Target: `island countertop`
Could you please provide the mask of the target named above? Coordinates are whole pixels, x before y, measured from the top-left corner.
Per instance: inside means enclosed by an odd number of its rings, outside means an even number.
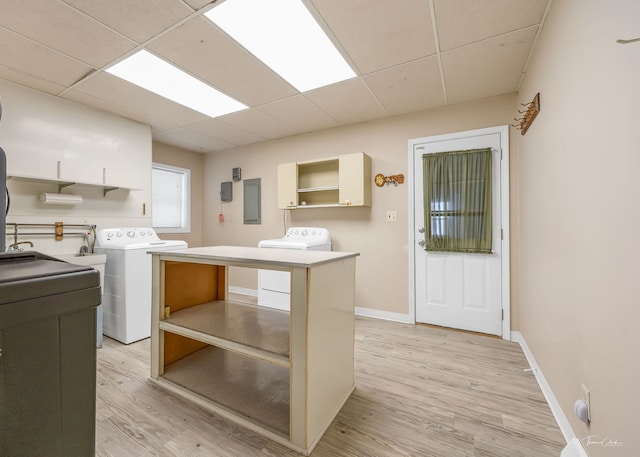
[[[235,246],[208,246],[166,251],[156,251],[152,249],[147,252],[153,255],[160,255],[164,257],[178,257],[188,259],[198,259],[218,261],[223,264],[252,265],[259,263],[276,267],[296,267],[309,268],[323,264],[359,256],[359,253],[352,252],[332,251],[299,250],[275,248],[266,248]]]

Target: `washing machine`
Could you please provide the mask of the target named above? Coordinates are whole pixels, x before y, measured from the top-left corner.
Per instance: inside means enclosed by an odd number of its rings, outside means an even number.
[[[126,344],[150,337],[151,321],[152,273],[151,255],[146,253],[151,250],[157,251],[186,249],[188,245],[185,241],[173,240],[161,240],[152,228],[131,227],[127,228],[109,228],[100,230],[97,235],[95,252],[106,255],[103,298],[103,334]]]
[[[331,241],[328,229],[316,227],[293,227],[288,229],[284,237],[279,239],[263,240],[258,243],[258,248],[272,248],[306,250],[331,251]],[[258,305],[288,311],[290,310],[290,273],[276,270],[266,270],[260,269],[258,273]]]

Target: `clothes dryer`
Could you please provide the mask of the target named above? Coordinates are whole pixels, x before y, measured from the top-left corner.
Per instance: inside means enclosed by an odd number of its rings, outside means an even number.
[[[331,251],[331,241],[328,229],[316,227],[293,227],[288,229],[283,238],[259,241],[258,248],[272,248],[306,250]],[[290,273],[281,271],[260,269],[258,273],[258,305],[289,311],[290,307]]]

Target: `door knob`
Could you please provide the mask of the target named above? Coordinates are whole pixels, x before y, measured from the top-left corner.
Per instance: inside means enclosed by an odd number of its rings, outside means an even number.
[[[418,230],[420,234],[421,233],[425,233],[425,231],[426,231],[424,227],[422,227]]]
[[[425,242],[424,240],[420,240],[418,243],[419,246],[423,247],[425,246]]]

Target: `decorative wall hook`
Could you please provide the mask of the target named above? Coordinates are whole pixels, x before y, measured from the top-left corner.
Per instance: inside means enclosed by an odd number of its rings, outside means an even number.
[[[628,44],[640,41],[640,37],[636,38],[628,39],[620,39],[616,40],[616,43],[621,44]]]
[[[377,186],[380,187],[384,186],[386,184],[392,184],[395,186],[404,183],[404,176],[405,175],[401,174],[386,176],[380,173],[375,176],[374,181]]]
[[[531,102],[527,104],[519,104],[522,106],[527,107],[527,110],[523,112],[524,111],[517,110],[520,114],[524,114],[524,116],[520,118],[514,118],[517,124],[511,124],[511,126],[521,131],[521,134],[524,135],[533,122],[540,110],[540,93],[537,93]]]

